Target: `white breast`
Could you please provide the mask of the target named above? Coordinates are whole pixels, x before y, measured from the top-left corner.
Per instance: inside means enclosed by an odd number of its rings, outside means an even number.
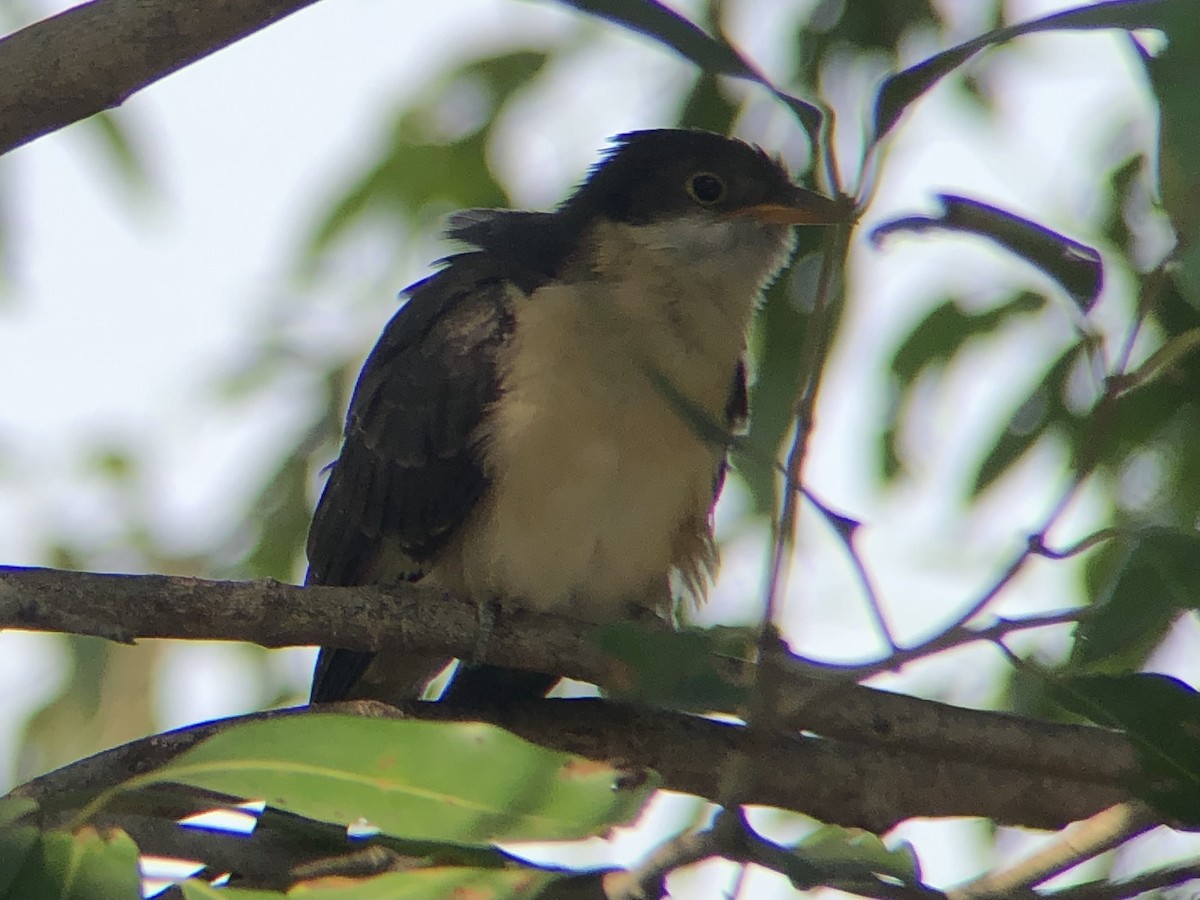
[[[775,267],[766,272],[730,270],[729,260],[709,259],[703,269],[662,266],[672,258],[644,241],[661,241],[661,235],[642,232],[640,244],[621,248],[611,236],[599,245],[624,251],[593,256],[586,277],[515,297],[516,333],[504,362],[502,393],[484,434],[490,488],[451,549],[439,560],[435,575],[449,587],[481,599],[511,597],[538,609],[570,604],[575,615],[596,620],[623,617],[632,606],[660,608],[668,598],[668,573],[679,568],[687,580],[702,586],[714,559],[708,521],[717,469],[725,449],[706,438],[693,409],[685,410],[647,373],[653,369],[722,429],[735,366],[744,347],[746,326],[761,282]],[[736,303],[716,302],[733,295]]]

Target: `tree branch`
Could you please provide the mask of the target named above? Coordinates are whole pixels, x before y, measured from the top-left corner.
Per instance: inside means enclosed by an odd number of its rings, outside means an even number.
[[[861,686],[845,680],[814,674],[804,663],[779,650],[760,662],[760,683],[777,729],[811,731],[825,736],[872,746],[901,749],[933,758],[956,759],[1107,784],[1123,784],[1138,769],[1133,747],[1121,733],[1091,726],[1045,722],[1003,712],[975,710]]]
[[[394,649],[426,656],[469,656],[477,649],[477,605],[421,584],[382,587],[299,587],[271,581],[228,582],[156,575],[116,575],[0,567],[0,627],[95,635],[125,643],[141,637],[248,641],[271,647],[324,644],[358,650]],[[1073,783],[1086,782],[1112,789],[1125,783],[1137,769],[1134,751],[1122,734],[1095,727],[1046,723],[1006,714],[971,710],[860,686],[846,680],[814,672],[780,649],[760,661],[761,688],[771,713],[764,721],[780,732],[811,732],[849,744],[947,763],[963,763]],[[624,662],[605,655],[589,636],[588,626],[566,617],[533,612],[506,605],[497,617],[487,649],[487,660],[495,664],[555,673],[601,685],[619,684],[627,675]],[[1041,810],[1035,820],[1054,828],[1105,807],[1084,805],[1056,816]],[[745,677],[744,664],[719,660],[731,681]],[[1107,806],[1128,798],[1123,795],[1107,795]]]
[[[0,40],[0,155],[38,137],[99,112],[117,106],[140,89],[316,1],[307,0],[92,0],[18,31]]]
[[[829,822],[881,832],[912,816],[984,816],[1003,823],[1053,829],[1127,799],[1121,788],[963,763],[934,760],[902,752],[877,750],[824,739],[754,734],[744,727],[661,710],[641,709],[602,700],[543,700],[497,710],[466,710],[446,704],[411,702],[397,708],[367,700],[325,705],[316,709],[376,717],[400,715],[440,721],[489,721],[540,745],[597,759],[616,760],[632,768],[651,767],[661,774],[666,788],[709,798],[720,796],[723,774],[717,762],[733,751],[752,759],[754,776],[742,794],[743,802],[799,810]],[[307,707],[257,714],[202,724],[132,742],[41,776],[13,790],[10,796],[37,800],[44,827],[60,827],[97,792],[164,763],[213,734],[245,722],[284,715],[306,714]],[[145,853],[173,854],[187,838],[153,831],[146,824],[146,804],[135,809],[139,845]],[[128,813],[116,808],[101,813],[94,825],[128,827]],[[242,868],[231,863],[248,856],[231,840],[227,860],[205,860],[218,868]],[[163,807],[162,815],[171,819],[196,811],[190,804],[181,812]],[[328,843],[314,842],[317,856],[330,855]],[[289,867],[302,861],[289,856]]]

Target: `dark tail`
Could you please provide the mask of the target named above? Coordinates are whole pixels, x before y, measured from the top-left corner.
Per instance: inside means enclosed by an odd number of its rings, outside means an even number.
[[[442,702],[465,707],[496,707],[523,701],[543,698],[559,679],[558,676],[485,664],[473,664],[461,663],[450,683],[440,698]]]

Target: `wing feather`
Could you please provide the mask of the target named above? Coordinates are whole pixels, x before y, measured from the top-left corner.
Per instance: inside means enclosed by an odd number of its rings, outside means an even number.
[[[475,254],[455,258],[450,267],[413,287],[410,301],[391,319],[363,368],[351,400],[344,443],[317,506],[308,539],[309,584],[348,585],[418,579],[464,521],[486,488],[480,427],[499,390],[498,355],[513,333],[511,298],[503,280],[480,270]],[[344,698],[369,665],[373,654],[324,648],[314,680],[314,702]],[[386,555],[387,572],[380,570]]]

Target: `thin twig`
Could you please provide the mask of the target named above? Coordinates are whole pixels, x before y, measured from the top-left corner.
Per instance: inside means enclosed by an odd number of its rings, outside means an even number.
[[[900,649],[896,641],[877,589],[874,584],[869,571],[858,550],[855,539],[861,524],[858,520],[833,510],[816,497],[811,491],[801,485],[798,489],[802,495],[824,518],[841,541],[858,579],[869,608],[877,628],[892,654]]]
[[[1032,855],[1010,867],[988,873],[948,893],[952,900],[978,900],[1013,897],[1020,891],[1030,889],[1159,825],[1160,817],[1142,801],[1130,801],[1107,809],[1084,821],[1071,825],[1059,832],[1055,839]]]
[[[609,873],[605,878],[605,889],[611,900],[654,900],[665,895],[665,878],[672,871],[717,854],[719,850],[712,828],[703,830],[684,832],[659,845],[637,866],[626,871]]]
[[[1030,548],[1032,553],[1053,560],[1061,560],[1069,558],[1084,552],[1101,543],[1119,537],[1122,533],[1120,529],[1113,527],[1107,527],[1099,530],[1062,549],[1054,549],[1040,542]]]
[[[839,226],[831,230],[826,238],[813,310],[801,349],[799,366],[802,382],[795,408],[795,432],[786,462],[785,475],[787,485],[802,485],[801,474],[812,429],[814,410],[823,367],[822,363],[828,343],[826,316],[834,267],[834,256],[848,245],[849,230]],[[786,575],[785,566],[792,554],[797,513],[796,490],[784,490],[780,514],[774,525],[774,534],[765,602],[764,624],[774,625]],[[770,629],[763,628],[763,641],[767,641]]]
[[[1133,898],[1145,897],[1160,889],[1180,886],[1189,881],[1200,880],[1200,862],[1190,862],[1181,865],[1161,868],[1143,873],[1129,879],[1116,882],[1097,881],[1074,886],[1042,895],[1047,900],[1129,900]]]
[[[970,628],[960,624],[941,632],[934,638],[908,648],[899,648],[885,659],[865,664],[843,664],[825,662],[798,655],[797,660],[817,671],[834,673],[857,681],[898,668],[912,661],[977,642],[994,642],[1010,634],[1041,628],[1081,622],[1092,613],[1089,607],[1077,607],[1023,617],[1001,617],[989,626]]]

